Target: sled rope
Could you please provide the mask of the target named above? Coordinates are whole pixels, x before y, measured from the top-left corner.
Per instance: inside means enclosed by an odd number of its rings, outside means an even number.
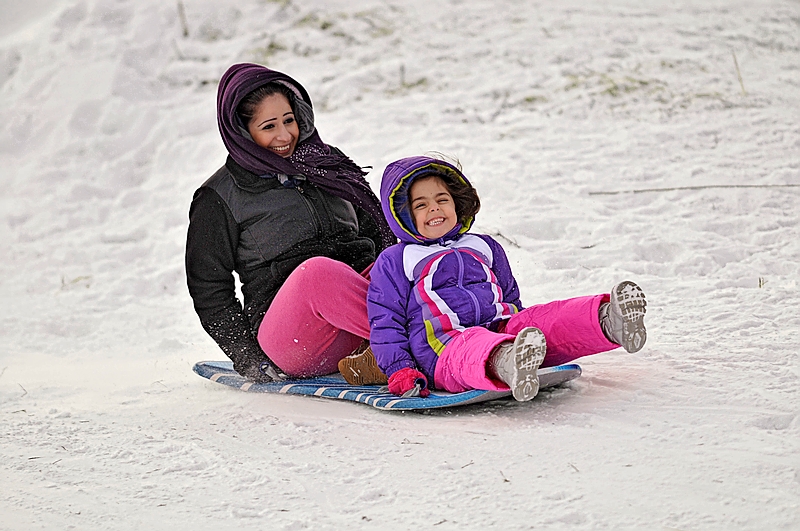
[[[638,189],[630,190],[604,191],[589,192],[588,195],[592,196],[599,195],[614,195],[630,193],[636,194],[640,193],[661,192],[692,190],[719,189],[736,188],[789,188],[800,187],[800,184],[777,184],[773,185],[716,185],[694,186],[663,188]]]

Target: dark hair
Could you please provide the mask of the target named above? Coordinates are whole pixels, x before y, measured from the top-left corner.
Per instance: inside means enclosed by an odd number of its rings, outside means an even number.
[[[289,88],[279,83],[267,83],[246,95],[237,106],[236,112],[245,127],[248,126],[250,121],[253,117],[259,104],[267,97],[277,94],[282,94],[288,101],[293,111],[296,115],[294,101],[295,96]]]
[[[438,178],[445,186],[453,199],[458,220],[462,225],[466,225],[480,211],[480,200],[475,188],[461,177],[451,170],[449,171],[438,170],[424,175],[415,179],[411,184],[430,178]],[[410,186],[409,191],[406,208],[412,209],[411,201]]]

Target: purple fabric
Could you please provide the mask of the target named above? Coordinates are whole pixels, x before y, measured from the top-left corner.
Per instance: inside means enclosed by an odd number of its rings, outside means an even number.
[[[338,154],[322,141],[316,129],[306,139],[299,143],[291,157],[284,158],[258,145],[242,132],[247,130],[236,114],[236,109],[244,97],[264,84],[276,82],[289,86],[298,97],[311,106],[311,99],[303,86],[288,75],[255,64],[241,63],[232,65],[221,78],[217,96],[217,115],[219,128],[223,142],[232,158],[245,169],[259,176],[270,174],[283,174],[291,177],[301,175],[316,186],[369,212],[380,229],[384,248],[397,241],[382,215],[379,201],[364,178],[365,172],[345,155]]]

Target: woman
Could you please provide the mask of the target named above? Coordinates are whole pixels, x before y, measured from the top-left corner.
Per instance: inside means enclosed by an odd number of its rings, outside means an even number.
[[[379,252],[396,241],[381,213],[380,203],[364,178],[365,172],[339,150],[324,143],[315,129],[311,101],[305,89],[291,77],[255,64],[237,64],[229,68],[219,83],[217,105],[219,130],[229,155],[224,165],[196,191],[190,208],[186,255],[187,284],[202,325],[234,364],[237,373],[260,382],[280,378],[282,374],[301,377],[335,373],[338,361],[358,347],[369,334],[366,299],[368,269]],[[234,271],[241,280],[244,308],[236,297]]]

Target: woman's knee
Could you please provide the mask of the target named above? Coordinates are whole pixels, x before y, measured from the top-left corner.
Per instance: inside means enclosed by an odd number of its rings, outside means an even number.
[[[326,257],[318,256],[307,259],[303,262],[293,271],[288,280],[302,284],[303,288],[307,290],[315,289],[318,287],[329,287],[334,285],[342,279],[354,275],[361,276],[345,263]]]

